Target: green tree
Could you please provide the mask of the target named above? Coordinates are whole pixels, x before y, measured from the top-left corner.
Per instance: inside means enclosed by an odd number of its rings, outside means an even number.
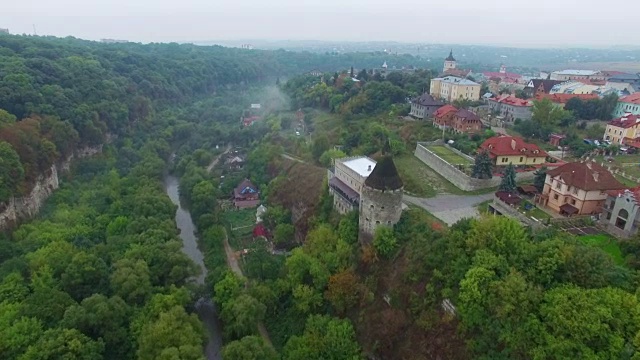
[[[377,253],[381,256],[386,257],[390,257],[394,253],[398,246],[398,242],[395,236],[393,229],[385,226],[381,226],[376,229],[375,235],[373,241],[373,245]]]
[[[233,341],[224,346],[222,353],[223,358],[229,360],[277,360],[278,356],[274,349],[267,345],[259,336],[246,336],[239,340]]]
[[[538,192],[542,193],[545,184],[547,168],[544,166],[535,171],[534,185],[538,191]]]
[[[493,165],[491,160],[487,151],[486,150],[481,152],[476,155],[474,164],[472,172],[472,177],[480,179],[488,179],[492,178],[493,174]]]
[[[14,149],[9,143],[0,140],[0,202],[4,202],[14,195],[18,195],[18,189],[24,179],[25,173],[21,162],[19,156]]]
[[[340,220],[338,227],[338,233],[339,239],[349,244],[354,244],[358,241],[359,231],[359,219],[357,211],[352,211]]]
[[[79,301],[95,293],[106,292],[108,283],[108,269],[104,261],[95,255],[84,252],[79,252],[73,258],[63,274],[61,278],[61,283],[64,290],[72,296],[75,300]]]
[[[274,240],[276,244],[287,244],[291,243],[294,239],[295,227],[290,224],[282,223],[277,225],[274,231]]]
[[[17,118],[13,115],[6,111],[7,110],[0,109],[0,127],[8,125],[11,125],[15,123]]]
[[[322,305],[322,295],[319,291],[308,285],[304,284],[299,284],[293,288],[292,293],[294,301],[294,305],[297,310],[304,314],[307,314],[316,310]]]
[[[247,335],[255,334],[257,328],[257,324],[263,320],[266,312],[266,306],[250,295],[243,294],[228,302],[223,305],[221,313],[221,318],[225,325],[224,329],[226,333],[235,337],[240,338]]]
[[[157,320],[146,325],[138,338],[138,343],[137,358],[141,360],[170,359],[200,360],[204,359],[202,351],[204,342],[206,337],[201,323],[195,314],[187,314],[182,306],[175,306],[168,311],[160,314]]]
[[[112,274],[110,279],[111,287],[116,295],[118,295],[129,303],[136,304],[140,304],[144,302],[151,293],[152,289],[149,268],[144,260],[122,259],[115,264],[115,269]]]
[[[305,327],[304,332],[301,336],[292,336],[287,342],[284,348],[283,355],[283,360],[335,360],[344,359],[353,360],[362,359],[360,348],[356,340],[355,332],[349,320],[342,320],[320,315],[311,315],[307,320]]]
[[[95,341],[84,335],[75,329],[70,329],[55,328],[46,331],[40,339],[28,348],[26,352],[18,358],[21,360],[37,360],[60,359],[95,360],[102,359],[102,353],[104,350],[104,343],[100,340]]]
[[[538,125],[542,127],[552,127],[558,124],[558,122],[566,116],[567,116],[566,111],[559,107],[554,105],[549,98],[544,98],[540,100],[534,100],[532,110],[532,120]]]
[[[320,156],[319,160],[320,164],[326,167],[327,167],[331,166],[334,160],[337,159],[346,157],[346,155],[343,151],[339,150],[331,149],[326,151]]]
[[[214,289],[214,301],[223,308],[226,304],[240,295],[244,286],[244,280],[231,271],[227,271],[224,276],[219,282],[215,284]]]
[[[499,190],[511,193],[515,192],[517,188],[515,167],[510,163],[506,168],[503,177],[499,186]]]
[[[314,139],[312,146],[312,154],[313,158],[317,161],[319,161],[320,157],[330,148],[329,138],[325,135],[321,135]]]
[[[325,296],[333,306],[339,313],[343,313],[347,310],[356,305],[359,297],[358,286],[358,279],[352,270],[347,270],[342,272],[335,274],[330,277],[328,287]]]

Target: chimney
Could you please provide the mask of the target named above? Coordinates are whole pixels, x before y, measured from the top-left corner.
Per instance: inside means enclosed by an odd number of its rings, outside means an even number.
[[[511,147],[514,151],[516,147],[516,140],[512,138],[511,143]]]
[[[367,171],[370,171],[368,172],[372,171],[371,166],[372,165],[368,165],[368,167]]]

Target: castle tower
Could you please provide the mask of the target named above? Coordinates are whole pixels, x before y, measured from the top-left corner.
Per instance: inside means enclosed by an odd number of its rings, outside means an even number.
[[[447,70],[454,69],[456,68],[456,61],[452,54],[452,50],[451,50],[449,55],[445,60],[444,65],[443,72],[447,72]]]
[[[500,69],[499,73],[500,72],[502,74],[506,74],[506,66],[503,64],[501,64]]]
[[[359,217],[359,223],[360,237],[364,239],[370,239],[374,236],[377,226],[393,226],[399,221],[402,210],[403,183],[398,173],[394,163],[390,155],[385,155],[382,161],[378,162],[373,170],[365,181],[363,186],[360,200]]]

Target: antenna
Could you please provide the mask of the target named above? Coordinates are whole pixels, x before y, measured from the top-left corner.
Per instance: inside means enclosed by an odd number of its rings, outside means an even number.
[[[33,28],[34,36],[37,36],[37,33],[35,24],[31,24],[33,25]]]

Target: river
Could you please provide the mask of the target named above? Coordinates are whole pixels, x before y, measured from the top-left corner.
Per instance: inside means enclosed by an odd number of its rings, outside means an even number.
[[[204,285],[204,280],[207,272],[204,262],[204,257],[198,246],[197,238],[195,234],[195,227],[189,212],[182,207],[179,196],[178,179],[174,176],[170,175],[166,175],[164,181],[166,191],[172,202],[178,207],[175,218],[177,226],[180,231],[180,237],[183,243],[183,252],[195,263],[200,267],[201,273],[194,279],[197,284]],[[208,333],[208,340],[205,349],[205,355],[208,360],[221,360],[222,340],[220,323],[216,308],[211,299],[202,297],[198,300],[195,307],[198,316],[203,323]]]

